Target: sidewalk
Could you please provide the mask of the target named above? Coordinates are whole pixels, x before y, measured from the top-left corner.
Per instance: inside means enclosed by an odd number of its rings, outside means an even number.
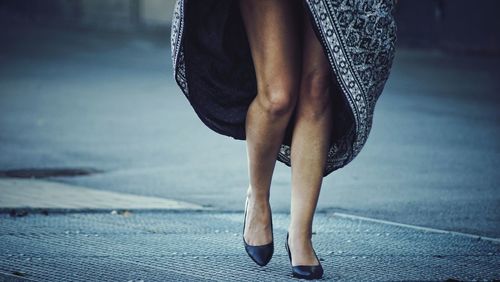
[[[291,279],[291,271],[284,247],[284,240],[289,220],[289,214],[277,213],[273,214],[275,253],[270,263],[263,268],[254,264],[244,251],[241,234],[243,214],[202,209],[160,209],[146,211],[142,209],[116,210],[104,208],[90,210],[74,209],[44,209],[41,214],[34,205],[22,212],[15,213],[4,207],[0,216],[0,281],[209,281],[285,281]],[[467,280],[486,281],[500,279],[500,244],[496,239],[475,237],[457,233],[442,232],[339,214],[318,213],[315,217],[313,239],[316,251],[321,260],[325,270],[324,280],[334,281],[389,280]],[[20,189],[2,189],[2,198]]]
[[[138,195],[90,189],[83,187],[48,181],[5,178],[0,178],[0,209],[18,208],[39,209],[77,209],[88,210],[111,209],[137,209],[184,210],[182,209],[194,210],[205,209],[201,206],[181,201],[176,201],[162,198],[142,196]]]

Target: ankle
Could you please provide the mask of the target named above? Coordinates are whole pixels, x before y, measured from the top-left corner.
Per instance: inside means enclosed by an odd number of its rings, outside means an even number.
[[[299,241],[305,242],[310,241],[312,237],[312,232],[311,228],[306,228],[298,226],[291,224],[288,229],[289,236],[291,241],[294,240],[292,241],[301,242]]]
[[[249,188],[247,191],[246,196],[256,202],[264,202],[268,203],[269,201],[270,195],[269,190],[261,189]]]

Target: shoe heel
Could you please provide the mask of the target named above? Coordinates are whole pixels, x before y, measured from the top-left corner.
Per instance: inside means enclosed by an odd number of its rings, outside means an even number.
[[[244,234],[246,222],[246,218],[248,203],[248,196],[246,199],[243,226],[243,231],[242,236],[245,250],[250,257],[254,262],[260,266],[264,266],[268,264],[272,257],[274,250],[274,237],[269,244],[254,246],[247,244],[244,237]],[[272,223],[272,216],[271,219],[271,232],[273,232]]]
[[[324,272],[320,261],[316,254],[317,253],[313,250],[317,260],[319,264],[317,265],[303,265],[293,266],[292,263],[292,258],[291,253],[288,242],[289,234],[288,232],[287,232],[285,244],[285,248],[288,254],[289,259],[292,270],[292,276],[298,278],[309,280],[318,279],[322,278]]]

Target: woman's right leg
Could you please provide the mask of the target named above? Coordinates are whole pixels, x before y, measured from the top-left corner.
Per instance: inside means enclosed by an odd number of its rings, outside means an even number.
[[[295,106],[300,85],[301,67],[301,1],[283,0],[240,0],[240,8],[250,47],[256,73],[258,93],[248,109],[246,120],[246,134],[248,163],[250,183],[247,191],[248,203],[247,216],[244,234],[245,241],[250,245],[262,245],[270,243],[272,239],[270,220],[269,190],[279,148],[282,143],[285,131]]]

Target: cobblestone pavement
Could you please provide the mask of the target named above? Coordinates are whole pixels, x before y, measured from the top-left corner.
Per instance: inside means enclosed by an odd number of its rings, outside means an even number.
[[[41,214],[29,210],[21,214],[0,214],[0,281],[198,281],[202,280],[233,281],[282,281],[291,279],[291,271],[284,247],[284,240],[289,220],[288,214],[280,213],[273,214],[275,253],[270,263],[264,267],[256,266],[244,252],[241,235],[243,213],[207,211],[140,211],[62,212],[54,210]],[[345,280],[434,280],[491,280],[500,279],[500,244],[493,239],[419,229],[320,212],[315,216],[313,243],[325,269],[324,280],[338,281]]]

